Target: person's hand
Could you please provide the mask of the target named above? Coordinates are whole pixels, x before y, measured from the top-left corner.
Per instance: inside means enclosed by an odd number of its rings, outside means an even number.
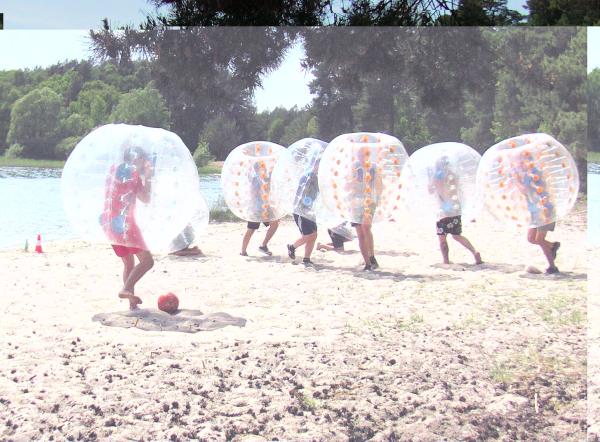
[[[144,176],[145,176],[148,181],[153,175],[153,167],[151,162],[150,161],[146,161],[144,164],[143,169]]]

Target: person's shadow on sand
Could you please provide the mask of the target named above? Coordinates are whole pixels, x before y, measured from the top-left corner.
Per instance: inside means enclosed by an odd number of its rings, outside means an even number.
[[[490,270],[509,274],[519,272],[523,270],[523,265],[500,263],[483,262],[482,264],[466,263],[457,263],[447,264],[439,263],[433,264],[429,267],[446,270],[457,271],[472,271],[474,272]]]
[[[202,331],[212,331],[232,325],[233,326],[244,327],[246,323],[246,319],[232,316],[223,312],[218,312],[205,315],[199,310],[189,310],[185,309],[179,310],[173,315],[154,309],[139,309],[137,310],[130,310],[97,314],[92,317],[92,320],[107,326],[129,328],[133,327],[141,330],[150,331],[173,331],[191,333]]]

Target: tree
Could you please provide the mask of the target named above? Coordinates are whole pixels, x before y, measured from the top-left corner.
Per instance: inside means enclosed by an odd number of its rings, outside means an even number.
[[[222,113],[213,118],[205,125],[199,138],[199,142],[198,146],[206,145],[210,153],[218,160],[224,160],[230,151],[242,143],[242,137],[235,121]]]
[[[571,25],[584,26],[591,26],[600,24],[600,3],[596,0],[528,0],[526,8],[529,10],[528,24],[535,26],[567,26]]]
[[[158,22],[168,26],[235,26],[239,25],[252,26],[314,26],[321,25],[327,13],[332,11],[332,2],[328,0],[324,1],[314,0],[257,0],[253,1],[229,0],[221,1],[207,0],[153,0],[154,5],[158,8],[170,7],[165,15],[160,14],[156,17],[148,17],[147,26],[154,27]]]
[[[147,87],[143,89],[138,89],[122,95],[117,106],[109,117],[110,122],[118,123],[135,124],[168,129],[170,128],[170,114],[167,108],[165,101],[157,89],[151,87]]]
[[[15,102],[11,112],[10,128],[7,138],[8,144],[19,144],[23,146],[23,156],[34,158],[52,158],[59,133],[59,128],[62,109],[62,98],[48,87],[35,89]]]
[[[594,69],[588,76],[588,125],[587,123],[588,131],[589,148],[593,151],[600,152],[600,69]]]
[[[152,62],[152,76],[155,85],[165,99],[173,120],[173,129],[189,147],[197,143],[200,129],[207,122],[221,113],[235,121],[240,131],[245,133],[255,111],[252,102],[253,90],[261,84],[261,76],[278,67],[285,50],[290,44],[296,31],[276,28],[239,28],[234,31],[221,28],[195,28],[183,31],[168,30],[156,23],[156,28],[143,32],[126,31],[126,38],[120,33],[110,31],[92,32],[91,36],[97,57],[108,59],[115,57],[123,64],[123,58],[136,52],[145,54]]]
[[[586,184],[587,116],[586,29],[563,27],[544,30],[527,28],[517,29],[497,29],[493,37],[497,46],[498,59],[496,63],[499,79],[496,98],[493,126],[493,131],[498,140],[526,132],[545,132],[553,136],[570,150],[577,162],[581,179],[580,186],[584,192]]]
[[[104,124],[108,122],[108,118],[119,100],[120,94],[116,88],[98,80],[93,80],[86,83],[82,88],[75,101],[70,104],[69,111],[72,114],[76,113],[89,119],[92,123],[92,127],[100,124]]]
[[[452,10],[447,14],[443,15],[438,19],[437,23],[442,25],[451,26],[502,26],[515,25],[519,23],[524,19],[523,15],[516,11],[508,9],[506,0],[460,0],[457,8]]]
[[[73,113],[66,118],[62,123],[62,133],[63,137],[67,137],[84,135],[91,130],[94,126],[93,122],[88,118],[76,113]]]
[[[239,0],[153,0],[152,3],[158,8],[168,8],[167,12],[148,17],[145,26],[153,28],[159,23],[168,26],[311,26],[327,25],[348,26],[407,26],[440,24],[461,25],[499,25],[510,24],[520,20],[519,12],[508,10],[505,0],[397,0],[353,0],[349,2],[328,0],[258,0],[250,2]],[[477,18],[485,23],[476,22]]]

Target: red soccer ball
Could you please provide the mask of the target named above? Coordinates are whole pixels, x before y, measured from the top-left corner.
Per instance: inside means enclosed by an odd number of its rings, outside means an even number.
[[[159,296],[158,301],[158,306],[159,310],[169,313],[173,313],[177,311],[179,305],[179,301],[176,295],[170,292],[169,293]]]

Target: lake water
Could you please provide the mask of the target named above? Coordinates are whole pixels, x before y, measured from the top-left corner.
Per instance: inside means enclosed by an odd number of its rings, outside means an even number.
[[[30,250],[35,247],[35,241],[39,232],[42,236],[42,241],[48,241],[78,238],[68,222],[62,206],[62,199],[60,187],[61,169],[47,169],[16,167],[0,167],[0,250],[18,247],[24,247],[26,239],[29,243]],[[219,175],[200,176],[200,185],[205,199],[210,208],[221,205],[223,200]]]
[[[594,164],[588,164],[588,181],[587,185],[588,195],[588,240],[591,245],[600,245],[600,165]]]

